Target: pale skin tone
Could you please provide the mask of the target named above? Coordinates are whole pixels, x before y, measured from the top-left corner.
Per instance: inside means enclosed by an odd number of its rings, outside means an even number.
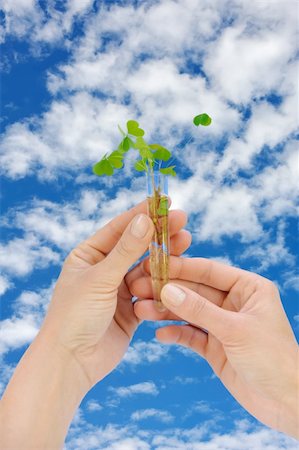
[[[153,231],[153,225],[145,213],[147,204],[144,202],[133,209],[119,216],[72,251],[66,260],[59,278],[44,322],[38,335],[25,353],[8,385],[0,404],[0,449],[57,449],[62,448],[69,424],[76,410],[86,393],[117,366],[126,351],[135,331],[142,320],[186,320],[188,325],[173,325],[157,330],[157,338],[166,343],[175,343],[189,347],[206,358],[223,383],[243,406],[263,423],[293,436],[297,435],[297,409],[298,381],[297,377],[298,348],[290,326],[282,308],[277,290],[271,282],[253,274],[203,259],[187,259],[177,257],[190,246],[190,234],[182,229],[187,221],[183,211],[173,211],[170,215],[171,253],[170,276],[174,284],[184,290],[186,298],[180,306],[173,306],[173,299],[180,297],[175,293],[167,293],[167,284],[162,293],[162,301],[168,309],[162,313],[155,311],[152,300],[141,300],[132,305],[132,295],[150,299],[152,295],[147,263],[142,263],[127,274],[129,267],[147,250]],[[137,237],[132,234],[132,224],[137,222]]]
[[[170,270],[171,283],[164,287],[161,294],[163,303],[168,309],[164,312],[157,312],[151,300],[140,300],[135,305],[135,313],[141,320],[166,320],[187,321],[187,325],[170,325],[157,330],[156,336],[162,343],[183,345],[193,350],[206,359],[223,384],[243,407],[264,424],[299,439],[299,356],[298,345],[281,303],[279,293],[274,283],[256,274],[202,258],[185,258],[171,257]],[[128,274],[127,279],[131,291],[135,296],[151,297],[151,290],[148,261]],[[181,303],[175,303],[181,298]]]
[[[0,403],[0,448],[4,450],[62,449],[69,425],[81,401],[89,390],[115,368],[121,360],[141,320],[135,315],[131,294],[124,279],[131,265],[137,261],[148,248],[153,232],[153,224],[145,214],[148,205],[144,202],[131,210],[117,217],[91,237],[80,244],[67,257],[55,288],[45,320],[38,335],[25,353],[8,385]],[[179,255],[189,247],[191,240],[190,233],[182,229],[186,223],[186,214],[181,211],[172,211],[169,216],[171,241],[170,250],[173,255]],[[132,223],[137,220],[137,236],[132,235]]]

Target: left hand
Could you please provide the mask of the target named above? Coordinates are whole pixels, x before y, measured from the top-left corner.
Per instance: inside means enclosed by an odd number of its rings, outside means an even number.
[[[82,376],[87,378],[87,388],[89,389],[114,369],[120,361],[127,349],[135,331],[141,321],[135,314],[131,295],[124,278],[129,269],[144,253],[148,248],[153,232],[153,224],[146,214],[146,200],[137,206],[115,218],[92,236],[80,244],[70,253],[65,262],[59,278],[43,325],[40,334],[48,339],[55,340],[55,345],[72,355],[79,365],[81,369]],[[191,240],[190,234],[181,228],[186,224],[186,214],[182,211],[170,211],[169,216],[171,243],[170,252],[174,255],[179,255],[189,247]],[[133,228],[137,221],[137,235],[134,235]]]

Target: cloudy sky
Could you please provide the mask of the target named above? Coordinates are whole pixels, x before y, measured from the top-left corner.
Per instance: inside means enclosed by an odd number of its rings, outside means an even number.
[[[193,243],[187,255],[211,257],[257,272],[275,281],[279,287],[287,314],[298,337],[299,331],[298,293],[299,280],[296,274],[298,168],[297,139],[298,103],[296,53],[298,25],[298,5],[296,1],[186,0],[104,1],[82,0],[1,0],[0,25],[1,57],[1,198],[0,291],[2,295],[0,331],[0,386],[3,390],[16,364],[39,328],[63,260],[70,249],[116,214],[132,206],[145,196],[143,176],[133,174],[130,156],[123,172],[111,180],[95,178],[90,167],[119,142],[118,124],[124,125],[128,119],[137,119],[147,132],[148,139],[174,150],[178,176],[169,183],[174,208],[182,208],[189,213],[188,229],[193,233]],[[72,424],[65,449],[166,450],[296,449],[294,441],[259,424],[238,405],[199,356],[175,346],[163,346],[153,337],[158,324],[145,321],[137,332],[121,365],[86,396]],[[191,124],[193,116],[205,111],[214,119],[211,127],[198,129]]]

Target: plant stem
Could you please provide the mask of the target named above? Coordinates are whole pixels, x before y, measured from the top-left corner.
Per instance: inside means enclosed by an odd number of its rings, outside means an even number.
[[[168,221],[168,198],[166,194],[164,194],[159,184],[155,183],[155,174],[152,167],[147,175],[149,177],[152,188],[148,196],[148,213],[153,222],[155,227],[152,241],[149,248],[150,252],[150,264],[153,292],[153,300],[154,298],[156,308],[160,311],[166,310],[162,303],[160,294],[163,287],[169,280],[169,244]]]

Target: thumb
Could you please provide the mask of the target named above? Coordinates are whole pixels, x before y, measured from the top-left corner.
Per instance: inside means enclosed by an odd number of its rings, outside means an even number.
[[[164,305],[171,311],[184,320],[206,330],[214,335],[218,340],[223,341],[228,332],[230,332],[235,317],[235,313],[231,311],[225,310],[218,306],[191,290],[185,287],[172,284],[168,284],[163,287],[161,294],[161,299]]]
[[[115,246],[102,262],[100,262],[101,272],[108,276],[107,278],[118,286],[130,268],[145,252],[147,250],[154,231],[154,226],[150,218],[144,214],[139,214],[129,224]]]

